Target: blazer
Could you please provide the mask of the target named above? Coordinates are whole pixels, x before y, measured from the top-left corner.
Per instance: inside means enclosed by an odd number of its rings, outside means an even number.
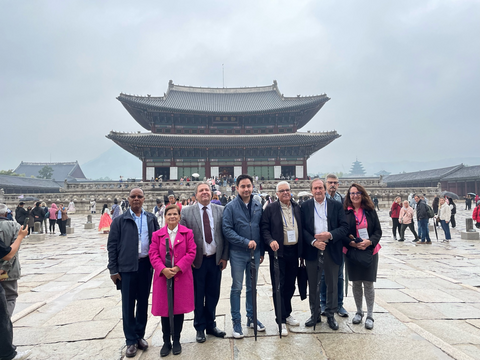
[[[128,209],[126,212],[114,219],[111,225],[107,243],[108,259],[108,268],[111,275],[121,272],[133,272],[138,271],[138,228],[134,219]],[[151,245],[152,233],[159,229],[159,224],[154,214],[145,211],[147,219],[149,241]]]
[[[327,218],[328,230],[334,238],[328,242],[326,249],[335,263],[339,265],[342,263],[343,254],[342,253],[342,245],[343,239],[348,235],[348,224],[345,218],[345,214],[342,203],[326,198],[327,204]],[[311,244],[314,239],[315,232],[314,219],[315,214],[314,203],[315,199],[311,199],[304,202],[301,206],[304,245],[303,248],[303,258],[307,260],[316,260],[318,255],[318,249],[311,245]]]
[[[271,242],[276,241],[279,245],[278,256],[283,257],[284,245],[284,222],[281,210],[281,205],[279,201],[275,201],[275,202],[268,204],[263,213],[261,223],[261,228],[262,236],[265,242],[266,248],[270,255],[274,255],[270,246]],[[302,233],[301,210],[299,205],[291,199],[291,204],[294,214],[295,220],[298,230],[298,257],[302,257],[302,251],[303,247],[302,240]]]
[[[204,251],[203,248],[204,244],[204,240],[202,227],[203,219],[201,211],[197,203],[190,206],[186,206],[182,207],[180,224],[192,230],[196,246],[196,255],[193,264],[196,269],[200,268],[202,264]],[[217,205],[212,203],[211,206],[213,216],[214,226],[213,230],[214,236],[213,240],[216,245],[216,262],[217,264],[222,260],[229,260],[229,245],[228,241],[225,241],[223,235],[222,228],[223,206]]]

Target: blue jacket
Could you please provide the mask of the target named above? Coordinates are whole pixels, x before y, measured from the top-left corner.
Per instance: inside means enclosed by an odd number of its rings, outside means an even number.
[[[114,219],[111,225],[107,244],[108,256],[108,268],[111,274],[115,274],[121,272],[134,272],[138,270],[138,228],[136,223],[129,210]],[[152,237],[152,233],[159,229],[159,224],[154,214],[145,211],[148,226],[149,242],[151,245]]]
[[[260,251],[260,256],[264,256],[264,247],[260,227],[263,209],[260,203],[251,197],[251,209],[250,213],[239,195],[236,198],[225,206],[223,213],[223,219],[222,226],[224,239],[227,239],[230,245],[230,251],[249,251],[248,244],[251,240],[255,241],[257,245],[255,252]]]

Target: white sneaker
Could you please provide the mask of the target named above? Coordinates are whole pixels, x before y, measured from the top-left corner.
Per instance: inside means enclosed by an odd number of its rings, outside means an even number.
[[[282,326],[281,335],[284,336],[288,336],[288,332],[287,328],[285,323],[284,325],[282,322]]]
[[[22,352],[17,352],[17,355],[11,360],[23,360],[28,359],[28,358],[31,354],[32,353],[31,350],[27,350]]]
[[[290,315],[287,319],[286,317],[286,323],[290,325],[291,326],[298,326],[300,325],[299,321],[294,318]]]

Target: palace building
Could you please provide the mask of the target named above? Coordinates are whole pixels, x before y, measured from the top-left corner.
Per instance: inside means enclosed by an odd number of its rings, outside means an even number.
[[[190,177],[195,173],[199,174],[200,178],[229,175],[236,176],[245,173],[269,180],[278,179],[282,176],[294,176],[300,179],[307,178],[307,159],[314,153],[327,145],[340,136],[336,131],[322,132],[297,132],[308,123],[329,99],[326,95],[286,97],[280,93],[276,81],[270,86],[235,88],[207,88],[176,85],[170,80],[167,93],[160,97],[131,95],[122,93],[117,98],[137,122],[149,132],[134,133],[110,132],[107,137],[142,161],[144,182],[161,176],[163,180],[176,180],[182,177]]]

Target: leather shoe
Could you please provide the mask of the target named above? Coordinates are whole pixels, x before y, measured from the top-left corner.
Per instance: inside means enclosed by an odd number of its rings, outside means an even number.
[[[329,326],[332,330],[338,330],[339,328],[339,326],[337,322],[334,317],[328,317],[327,320],[327,322]]]
[[[172,351],[173,355],[179,355],[182,351],[182,347],[179,341],[174,341],[173,343],[173,347]]]
[[[202,343],[206,341],[206,339],[204,330],[197,330],[196,339],[196,340],[198,343]]]
[[[306,321],[305,326],[308,327],[312,327],[316,324],[315,323],[313,319],[313,316],[312,316]],[[316,323],[321,323],[321,317],[319,316]]]
[[[162,347],[160,352],[160,356],[163,357],[167,356],[169,355],[172,348],[172,345],[169,340],[169,342],[165,342]]]
[[[126,351],[126,357],[135,357],[137,353],[137,344],[132,344],[134,345],[128,345]]]
[[[223,338],[226,336],[226,332],[225,332],[221,330],[217,327],[212,328],[214,329],[207,329],[206,332],[207,334],[212,335],[216,337]]]
[[[147,350],[149,345],[147,341],[143,338],[138,340],[138,349],[143,350]]]
[[[338,315],[342,317],[348,317],[349,315],[349,314],[343,306],[341,307],[340,307],[338,311]]]

